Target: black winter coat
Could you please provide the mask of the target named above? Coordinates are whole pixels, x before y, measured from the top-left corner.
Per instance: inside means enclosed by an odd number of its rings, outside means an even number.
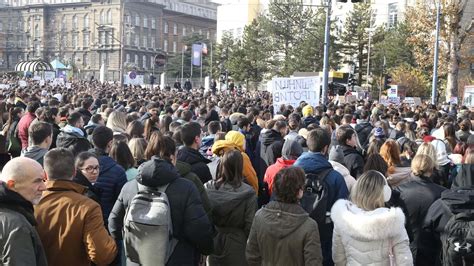
[[[368,145],[369,141],[369,137],[373,127],[370,123],[370,122],[365,121],[355,126],[355,130],[357,133],[357,137],[358,135],[359,143],[363,146],[361,147],[365,147]]]
[[[447,189],[434,183],[427,178],[421,178],[414,176],[412,181],[399,185],[396,189],[401,193],[401,198],[405,203],[408,213],[408,220],[413,233],[413,241],[409,244],[412,251],[415,264],[422,263],[429,260],[432,254],[425,254],[423,248],[417,249],[420,245],[419,240],[423,222],[428,211],[432,203],[441,197],[441,193]]]
[[[211,173],[207,164],[211,162],[211,161],[207,159],[197,150],[184,146],[178,150],[177,160],[185,162],[191,165],[191,171],[195,173],[200,179],[203,184],[212,179]]]
[[[70,150],[75,156],[79,154],[80,152],[87,151],[92,148],[92,147],[89,141],[84,137],[76,133],[71,133],[63,131],[61,131],[57,137],[56,146],[59,148],[66,148]]]
[[[139,175],[133,180],[127,183],[123,188],[114,206],[109,218],[109,230],[112,236],[117,240],[122,240],[123,219],[126,211],[131,201],[138,191],[137,182],[150,187],[157,187],[169,184],[165,192],[168,197],[170,205],[173,228],[173,235],[179,241],[167,264],[168,265],[198,265],[201,253],[208,255],[213,251],[213,243],[214,229],[202,205],[198,190],[192,182],[179,176],[178,172],[173,165],[154,156],[151,160],[155,162],[155,171],[146,171],[146,173],[157,173],[153,175],[148,175],[141,172],[141,168],[147,165],[142,165],[139,169]]]
[[[278,131],[271,129],[261,134],[261,143],[260,156],[265,163],[267,167],[275,163],[277,159],[281,157],[282,147],[283,147],[284,139]]]
[[[363,172],[364,164],[364,160],[362,154],[360,153],[355,149],[349,146],[345,145],[340,145],[344,155],[344,164],[348,169],[350,171],[350,175],[354,177],[354,178],[358,178]]]
[[[457,176],[454,179],[451,188],[472,187],[474,186],[474,179],[473,181],[474,175],[474,164],[463,164],[458,172]]]

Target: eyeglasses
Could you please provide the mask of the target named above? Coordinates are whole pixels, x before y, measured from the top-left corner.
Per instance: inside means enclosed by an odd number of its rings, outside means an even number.
[[[98,165],[94,166],[89,166],[85,168],[81,168],[80,170],[84,170],[89,173],[91,173],[95,171],[99,171],[100,170],[100,166]]]

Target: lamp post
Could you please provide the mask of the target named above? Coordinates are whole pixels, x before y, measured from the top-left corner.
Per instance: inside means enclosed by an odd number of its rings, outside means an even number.
[[[330,31],[330,16],[331,12],[332,0],[328,0],[327,5],[327,9],[325,27],[324,49],[323,73],[322,86],[322,104],[326,104],[328,99],[327,96],[328,87],[329,69],[329,53]]]
[[[441,3],[439,0],[437,6],[436,27],[435,47],[434,56],[433,74],[432,87],[432,96],[431,103],[436,105],[437,80],[438,82],[438,66],[439,46],[439,41],[440,23]]]

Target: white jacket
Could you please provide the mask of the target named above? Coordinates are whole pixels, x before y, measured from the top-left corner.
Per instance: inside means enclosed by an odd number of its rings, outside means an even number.
[[[350,175],[350,171],[343,165],[342,164],[335,161],[329,160],[329,161],[334,169],[335,170],[341,174],[344,178],[345,182],[349,192],[351,192],[352,188],[355,184],[356,182],[355,178]]]
[[[332,250],[332,255],[335,265],[374,265],[386,266],[390,265],[389,255],[391,248],[398,266],[413,265],[412,253],[409,248],[409,240],[404,226],[405,220],[404,214],[400,208],[381,208],[371,211],[364,211],[349,201],[345,200],[338,200],[333,206],[331,212],[331,217],[334,224],[334,228]]]

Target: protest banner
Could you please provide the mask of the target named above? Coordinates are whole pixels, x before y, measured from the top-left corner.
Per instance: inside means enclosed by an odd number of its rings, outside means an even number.
[[[54,80],[55,76],[55,72],[53,71],[45,71],[44,74],[44,78],[47,82],[48,81]]]
[[[463,101],[463,105],[465,105],[468,107],[474,107],[474,86],[465,86],[464,90]]]
[[[296,107],[303,101],[304,101],[313,106],[318,106],[320,98],[320,77],[294,77],[292,78],[274,78],[271,83],[271,89],[273,100],[274,112],[276,113],[279,109],[282,104],[289,105]]]
[[[20,80],[19,82],[19,86],[22,87],[26,87],[27,86],[27,82],[23,80]]]
[[[405,97],[404,101],[403,99],[403,103],[404,103],[416,106],[420,106],[422,104],[421,99],[420,97]]]

